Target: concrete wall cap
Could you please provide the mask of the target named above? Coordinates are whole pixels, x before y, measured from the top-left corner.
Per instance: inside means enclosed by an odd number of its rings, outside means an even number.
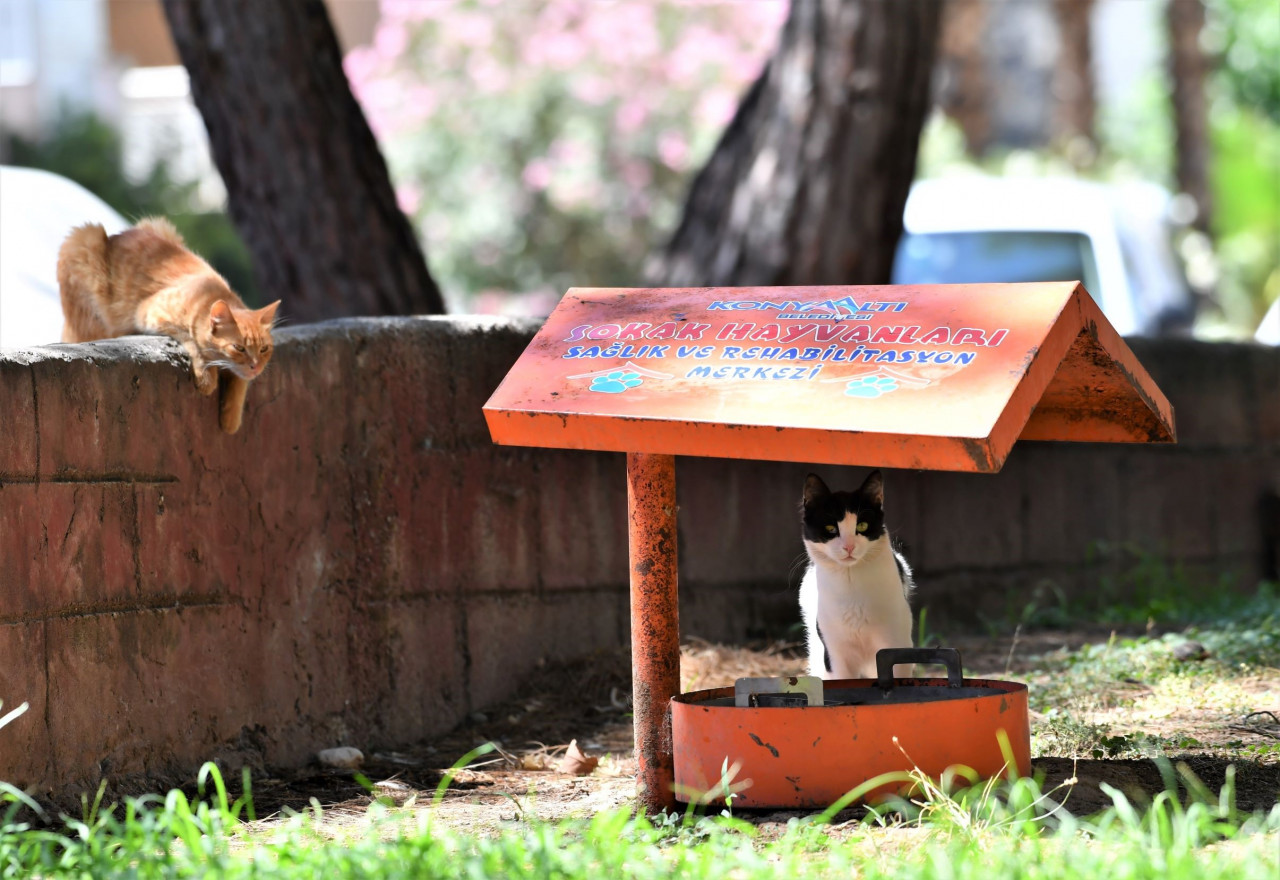
[[[345,318],[303,325],[277,327],[274,338],[279,346],[376,337],[387,334],[398,336],[422,333],[460,338],[485,336],[496,333],[531,336],[541,324],[541,319],[524,317],[477,315],[446,315],[440,316],[374,317]],[[148,363],[182,363],[186,358],[179,343],[162,336],[137,335],[77,344],[56,343],[0,353],[0,361],[26,366],[49,362],[87,361],[93,363],[127,362]]]

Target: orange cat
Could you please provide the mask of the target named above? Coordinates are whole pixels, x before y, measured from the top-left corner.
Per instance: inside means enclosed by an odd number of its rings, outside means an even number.
[[[179,341],[190,355],[195,383],[202,394],[210,395],[218,388],[219,368],[225,370],[219,422],[226,433],[235,433],[240,427],[248,383],[260,375],[272,355],[271,327],[280,301],[251,311],[205,261],[187,249],[181,236],[167,220],[149,217],[121,234],[108,237],[101,225],[91,224],[75,228],[60,247],[57,273],[65,322],[62,337],[63,342],[83,342],[138,333],[165,334]]]

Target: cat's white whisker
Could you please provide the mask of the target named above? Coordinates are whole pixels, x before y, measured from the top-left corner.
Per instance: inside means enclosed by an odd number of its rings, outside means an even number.
[[[807,554],[802,552],[793,561],[789,567],[787,578],[788,586],[791,586],[798,571],[803,578],[803,570],[810,560]]]

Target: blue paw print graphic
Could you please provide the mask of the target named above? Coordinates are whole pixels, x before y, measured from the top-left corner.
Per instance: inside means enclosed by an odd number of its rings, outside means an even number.
[[[638,373],[626,371],[615,371],[602,376],[596,376],[592,381],[588,390],[605,393],[621,393],[631,388],[642,384],[642,380]]]
[[[847,383],[845,392],[846,396],[865,398],[874,398],[897,390],[899,386],[895,379],[882,376],[871,376],[852,379]]]

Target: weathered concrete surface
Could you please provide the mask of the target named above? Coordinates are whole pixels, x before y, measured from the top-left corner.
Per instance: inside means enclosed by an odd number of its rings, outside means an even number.
[[[346,320],[281,331],[274,363],[250,391],[244,429],[230,438],[218,431],[215,403],[197,394],[177,345],[153,338],[54,347],[0,357],[0,698],[6,707],[29,700],[32,710],[0,732],[0,778],[55,796],[131,775],[171,779],[211,757],[296,765],[326,746],[388,747],[442,731],[468,713],[509,694],[535,662],[622,644],[628,633],[624,456],[495,448],[488,439],[480,407],[532,335],[534,324],[472,318]],[[1132,346],[1177,408],[1180,445],[1170,448],[1028,444],[1016,449],[1000,475],[887,474],[889,525],[908,545],[932,623],[1021,607],[1036,587],[1082,588],[1103,569],[1086,554],[1094,541],[1133,542],[1201,569],[1237,571],[1247,584],[1268,564],[1261,498],[1280,487],[1280,352],[1261,348],[1135,341]],[[678,464],[682,631],[719,639],[784,628],[794,619],[801,549],[795,511],[805,465],[682,459]],[[862,474],[824,467],[832,485],[852,484]]]
[[[343,321],[283,332],[271,369],[251,390],[245,428],[233,438],[218,431],[215,402],[196,393],[185,360],[172,343],[154,338],[46,348],[0,359],[0,698],[8,707],[26,699],[32,710],[0,733],[0,777],[48,793],[72,784],[95,786],[100,775],[177,773],[247,737],[267,762],[300,763],[321,746],[402,743],[447,728],[475,707],[502,695],[537,657],[616,644],[624,637],[625,562],[573,604],[571,595],[543,603],[539,534],[545,522],[540,484],[562,479],[572,465],[562,459],[556,475],[525,450],[490,448],[479,405],[525,344],[531,327],[462,320]],[[603,626],[579,627],[574,609],[598,608]],[[609,543],[625,547],[620,510]]]

